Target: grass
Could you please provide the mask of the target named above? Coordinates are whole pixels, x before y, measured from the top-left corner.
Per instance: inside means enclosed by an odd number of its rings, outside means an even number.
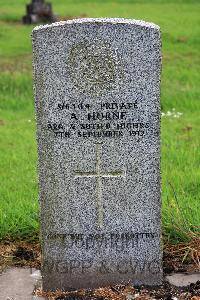
[[[200,23],[199,14],[200,6],[198,1],[171,1],[151,0],[134,1],[127,0],[109,1],[65,0],[52,0],[54,11],[63,18],[68,17],[86,15],[90,17],[121,17],[142,19],[156,23],[161,26],[163,46],[163,65],[161,103],[163,112],[175,110],[184,113],[179,118],[165,115],[162,119],[162,190],[163,212],[163,232],[166,239],[171,242],[185,241],[195,236],[199,236],[199,229],[200,211],[199,207],[200,193],[200,159],[199,155],[200,143],[199,113],[200,109],[199,66],[199,51]],[[2,174],[1,185],[0,214],[0,239],[33,236],[38,234],[38,196],[36,167],[37,163],[33,96],[32,94],[31,43],[30,37],[32,26],[22,26],[19,21],[25,12],[25,4],[29,0],[1,0],[0,9],[0,67],[2,71],[0,77],[0,87],[1,115],[0,120],[1,158],[0,156]]]

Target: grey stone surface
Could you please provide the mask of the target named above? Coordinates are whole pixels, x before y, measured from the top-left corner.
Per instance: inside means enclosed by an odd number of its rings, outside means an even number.
[[[39,159],[39,174],[42,236],[43,240],[43,286],[45,290],[91,288],[112,284],[130,282],[135,285],[156,285],[161,283],[162,279],[160,240],[160,79],[161,58],[160,51],[160,32],[158,26],[141,21],[121,19],[81,19],[36,27],[33,31],[35,94]]]
[[[190,285],[191,283],[195,283],[199,280],[200,282],[200,274],[198,271],[197,273],[189,274],[177,273],[166,276],[166,279],[169,283],[178,287],[182,287]]]
[[[5,273],[4,271],[0,276],[0,300],[30,300],[34,299],[33,293],[34,287],[37,279],[38,281],[39,276],[35,276],[35,272],[39,273],[35,269],[25,268],[8,268]],[[43,298],[39,297],[38,300]]]

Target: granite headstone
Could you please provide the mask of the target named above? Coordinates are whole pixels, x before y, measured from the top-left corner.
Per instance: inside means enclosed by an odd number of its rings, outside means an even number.
[[[116,19],[80,19],[36,27],[33,31],[35,94],[39,159],[39,175],[43,258],[42,269],[44,290],[72,290],[82,288],[91,288],[128,282],[134,285],[159,285],[162,281],[162,258],[160,240],[160,78],[161,63],[160,44],[160,31],[157,25],[136,20]]]
[[[53,22],[57,21],[57,19],[55,15],[53,15],[51,3],[45,3],[45,1],[43,0],[32,0],[31,4],[27,4],[26,7],[26,14],[27,15],[23,16],[22,20],[24,24],[33,24],[42,22]]]

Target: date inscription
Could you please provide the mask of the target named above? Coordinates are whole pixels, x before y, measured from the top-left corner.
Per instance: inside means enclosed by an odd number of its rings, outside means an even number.
[[[149,122],[144,122],[137,119],[134,112],[137,112],[138,108],[138,102],[136,101],[131,103],[127,102],[114,103],[104,102],[98,104],[94,109],[90,103],[78,103],[62,102],[58,103],[56,109],[61,115],[58,119],[60,120],[56,122],[48,121],[46,128],[49,131],[57,138],[61,139],[78,138],[120,138],[127,134],[130,137],[142,138],[148,131],[150,127]],[[62,116],[64,114],[64,119]]]

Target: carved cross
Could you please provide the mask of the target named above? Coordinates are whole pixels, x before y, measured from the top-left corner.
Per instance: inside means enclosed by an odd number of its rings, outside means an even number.
[[[125,171],[118,170],[105,173],[101,172],[101,168],[100,167],[101,163],[102,145],[103,144],[97,143],[96,146],[96,170],[92,172],[88,172],[76,171],[74,175],[75,175],[75,178],[84,177],[86,178],[95,177],[96,179],[97,186],[96,191],[97,200],[96,201],[97,211],[98,217],[97,217],[99,229],[103,227],[103,212],[102,193],[102,187],[101,189],[102,183],[102,178],[108,178],[125,177]]]

